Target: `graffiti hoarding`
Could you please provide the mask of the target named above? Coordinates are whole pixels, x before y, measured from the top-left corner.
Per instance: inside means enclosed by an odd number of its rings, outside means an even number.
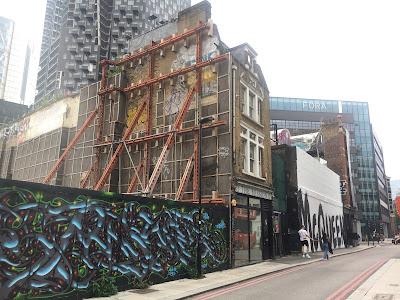
[[[198,233],[197,223],[198,209],[196,205],[184,204],[178,202],[99,192],[0,179],[0,299],[11,299],[18,295],[39,298],[51,297],[74,298],[79,295],[90,296],[91,286],[104,276],[114,279],[119,289],[133,288],[143,284],[149,284],[181,278],[196,270],[196,249]],[[226,268],[228,263],[228,212],[226,207],[215,206],[205,206],[202,215],[202,267],[205,272]]]

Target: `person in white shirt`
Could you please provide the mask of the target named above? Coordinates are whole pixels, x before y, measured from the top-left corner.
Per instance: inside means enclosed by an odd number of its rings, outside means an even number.
[[[310,236],[307,230],[306,231],[304,226],[303,225],[299,231],[298,231],[302,250],[302,254],[303,258],[308,257],[306,258],[311,258],[308,253],[309,243],[308,244],[308,239],[310,239]]]

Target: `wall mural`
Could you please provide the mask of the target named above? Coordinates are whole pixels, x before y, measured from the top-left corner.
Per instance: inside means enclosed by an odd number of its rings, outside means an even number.
[[[27,295],[32,298],[64,298],[89,296],[93,284],[103,276],[113,277],[120,290],[139,286],[144,283],[150,284],[185,277],[196,271],[196,242],[198,231],[196,224],[198,210],[196,206],[173,201],[97,192],[0,179],[0,299],[10,299]],[[207,272],[228,268],[228,211],[224,206],[205,206],[202,216],[202,268]]]
[[[330,210],[323,206],[321,201],[310,200],[313,202],[319,202],[310,204],[308,193],[304,194],[299,190],[297,199],[299,220],[300,224],[304,225],[306,230],[310,233],[310,237],[315,240],[311,242],[311,252],[322,251],[322,242],[318,240],[322,237],[323,232],[325,232],[332,244],[332,248],[340,248],[344,247],[344,241],[343,236],[344,232],[343,223],[343,211],[339,209],[334,212],[329,213]]]

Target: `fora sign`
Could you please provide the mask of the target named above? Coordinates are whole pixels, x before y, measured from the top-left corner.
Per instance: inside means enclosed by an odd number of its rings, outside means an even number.
[[[318,103],[307,101],[303,101],[302,107],[303,105],[303,110],[316,111],[327,111],[327,108],[325,104],[323,103]]]

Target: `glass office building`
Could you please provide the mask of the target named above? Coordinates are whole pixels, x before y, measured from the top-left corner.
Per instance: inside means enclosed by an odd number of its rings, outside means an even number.
[[[335,100],[305,99],[276,97],[270,97],[270,116],[271,124],[277,124],[278,129],[288,128],[293,136],[318,131],[322,122],[335,119],[340,115],[345,126],[350,134],[350,145],[352,176],[355,187],[355,191],[357,203],[361,220],[362,234],[366,233],[365,226],[369,223],[378,224],[380,221],[386,223],[386,217],[382,221],[379,194],[377,188],[378,186],[373,138],[369,113],[368,103],[364,102],[341,101]]]

